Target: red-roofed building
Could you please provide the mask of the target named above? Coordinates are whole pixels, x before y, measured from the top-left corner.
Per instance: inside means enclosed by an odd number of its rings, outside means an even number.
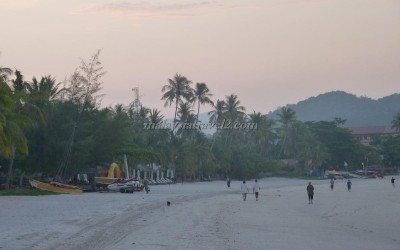
[[[374,127],[355,127],[349,128],[349,129],[351,133],[362,145],[369,146],[372,141],[379,136],[386,135],[392,135],[400,133],[388,126],[376,126]]]

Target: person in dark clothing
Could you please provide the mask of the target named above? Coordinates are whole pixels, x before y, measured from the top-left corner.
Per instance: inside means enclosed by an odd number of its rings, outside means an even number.
[[[230,183],[231,181],[229,177],[227,177],[227,187],[229,188],[230,187]]]
[[[353,183],[349,180],[351,179],[348,179],[347,184],[348,191],[350,192],[352,184]]]
[[[332,191],[334,188],[334,179],[332,178],[330,182],[330,187]]]
[[[393,176],[391,179],[392,186],[395,187],[395,180]]]
[[[148,193],[150,192],[149,183],[149,182],[146,178],[144,181],[144,188],[147,194]]]
[[[307,187],[307,191],[309,202],[309,204],[312,204],[313,202],[314,188],[312,184],[311,183],[310,181]]]

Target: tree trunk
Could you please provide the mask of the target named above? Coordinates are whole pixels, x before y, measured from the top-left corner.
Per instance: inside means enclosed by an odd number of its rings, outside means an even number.
[[[178,101],[180,100],[176,99],[176,104],[174,117],[173,126],[172,132],[173,131],[174,133],[175,129],[176,119],[178,107]]]
[[[14,144],[12,147],[12,157],[9,164],[8,174],[7,177],[6,184],[5,188],[9,190],[12,185],[12,178],[13,173],[12,168],[13,170],[13,165],[15,157],[16,148]]]
[[[199,121],[199,113],[200,107],[200,103],[198,100],[198,107],[197,118],[196,119],[198,123]]]
[[[20,177],[19,184],[20,187],[23,187],[23,182],[25,175],[23,172]]]

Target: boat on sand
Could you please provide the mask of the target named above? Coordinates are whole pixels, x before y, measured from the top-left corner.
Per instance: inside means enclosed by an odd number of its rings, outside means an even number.
[[[143,183],[135,179],[130,179],[126,180],[120,179],[122,180],[118,180],[107,186],[108,189],[114,191],[118,191],[122,193],[132,193],[135,191],[142,191],[144,187]]]
[[[29,182],[31,186],[41,190],[50,191],[59,193],[72,194],[80,194],[83,192],[82,191],[79,187],[62,183],[58,182],[54,182],[46,183],[42,182],[32,179],[30,179]]]

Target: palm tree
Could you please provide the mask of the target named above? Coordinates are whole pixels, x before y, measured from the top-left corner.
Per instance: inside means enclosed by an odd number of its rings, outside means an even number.
[[[273,131],[273,127],[275,122],[271,119],[268,119],[266,115],[262,115],[259,111],[257,114],[254,110],[253,114],[249,114],[249,120],[247,120],[251,123],[256,124],[256,129],[253,129],[249,130],[249,133],[251,141],[260,147],[260,152],[262,152],[262,149],[267,149],[272,143],[275,138],[275,134]]]
[[[279,119],[278,120],[281,124],[282,125],[280,129],[281,139],[281,149],[280,154],[281,156],[283,152],[287,156],[289,156],[292,151],[291,144],[291,142],[293,138],[293,131],[291,130],[291,126],[295,123],[296,119],[296,115],[295,111],[288,107],[284,107],[281,109],[281,113],[278,113]]]
[[[209,98],[212,96],[209,89],[205,83],[196,83],[196,85],[194,91],[194,96],[193,101],[196,101],[198,106],[196,120],[198,122],[200,107],[200,105],[206,104],[210,104],[213,105],[213,101]]]
[[[174,124],[174,128],[175,126],[176,119],[179,103],[182,102],[182,98],[183,98],[189,102],[192,98],[193,94],[193,90],[190,85],[192,82],[185,77],[177,73],[176,74],[172,79],[168,79],[168,84],[163,86],[162,88],[162,92],[164,93],[161,99],[161,100],[165,100],[165,105],[163,106],[171,106],[172,103],[175,102]]]
[[[43,114],[39,108],[35,104],[31,103],[26,93],[26,87],[27,83],[23,81],[23,76],[17,69],[16,74],[16,79],[12,80],[13,88],[14,90],[12,94],[13,104],[13,110],[11,110],[11,113],[7,120],[7,130],[5,133],[6,137],[9,136],[8,143],[11,155],[10,156],[10,160],[6,184],[6,188],[10,187],[12,177],[13,167],[16,151],[18,149],[23,153],[28,154],[27,140],[24,133],[24,130],[33,125],[34,121],[38,121],[43,122],[44,118]]]
[[[191,103],[187,102],[185,103],[181,103],[178,110],[178,120],[180,123],[178,127],[177,125],[177,133],[182,136],[185,136],[191,140],[193,140],[195,135],[198,128],[193,126],[195,124],[196,120],[196,116],[191,108]]]
[[[140,106],[140,107],[138,115],[138,119],[143,123],[143,122],[147,122],[149,117],[148,118],[150,111],[150,109],[145,107],[141,105]]]
[[[0,80],[0,155],[6,158],[11,159],[14,153],[13,151],[17,149],[24,153],[28,152],[27,140],[22,130],[27,127],[31,122],[24,116],[15,112],[15,102],[11,88],[5,83],[4,78]]]
[[[289,107],[285,107],[281,108],[281,113],[276,114],[278,115],[280,119],[278,120],[282,125],[284,127],[288,127],[290,123],[292,123],[296,118],[295,114],[296,114],[294,110]]]
[[[240,106],[240,101],[238,100],[238,96],[234,94],[229,95],[231,96],[226,96],[225,105],[223,111],[224,109],[224,113],[227,118],[232,120],[232,122],[235,121],[244,116],[245,112],[244,114],[245,108],[242,106]]]
[[[214,122],[221,123],[222,120],[225,107],[225,101],[221,100],[217,100],[217,102],[214,106],[214,104],[212,104],[213,108],[213,110],[209,112],[208,111],[208,115],[210,115],[210,122]]]
[[[193,115],[193,110],[191,108],[191,104],[188,102],[184,102],[186,103],[182,103],[179,105],[178,114],[179,122],[184,123],[189,122],[189,118]]]
[[[57,98],[59,94],[67,90],[64,88],[60,88],[60,84],[61,86],[62,82],[58,83],[56,83],[56,79],[49,75],[50,76],[46,76],[42,77],[40,81],[39,81],[34,77],[31,82],[30,82],[26,84],[26,88],[31,98],[38,100],[38,101],[43,103],[47,103]]]
[[[240,101],[238,99],[237,95],[233,94],[226,96],[226,97],[224,109],[223,108],[224,113],[223,117],[229,119],[232,123],[236,122],[240,120],[244,120],[245,111],[244,107],[240,105]],[[227,130],[226,135],[225,144],[227,144],[229,134],[230,135],[231,135],[230,141],[230,145],[232,143],[233,135],[231,132],[233,130]],[[236,133],[236,135],[241,135],[238,133]]]
[[[334,123],[335,122],[337,126],[343,126],[346,122],[348,120],[344,119],[343,119],[339,117],[335,117],[334,119]]]
[[[398,112],[394,117],[391,123],[392,124],[392,128],[399,132],[400,130],[400,112]]]
[[[150,109],[149,117],[150,123],[157,124],[161,123],[163,120],[164,119],[164,115],[162,115],[160,110],[156,109],[152,109],[151,111]]]

